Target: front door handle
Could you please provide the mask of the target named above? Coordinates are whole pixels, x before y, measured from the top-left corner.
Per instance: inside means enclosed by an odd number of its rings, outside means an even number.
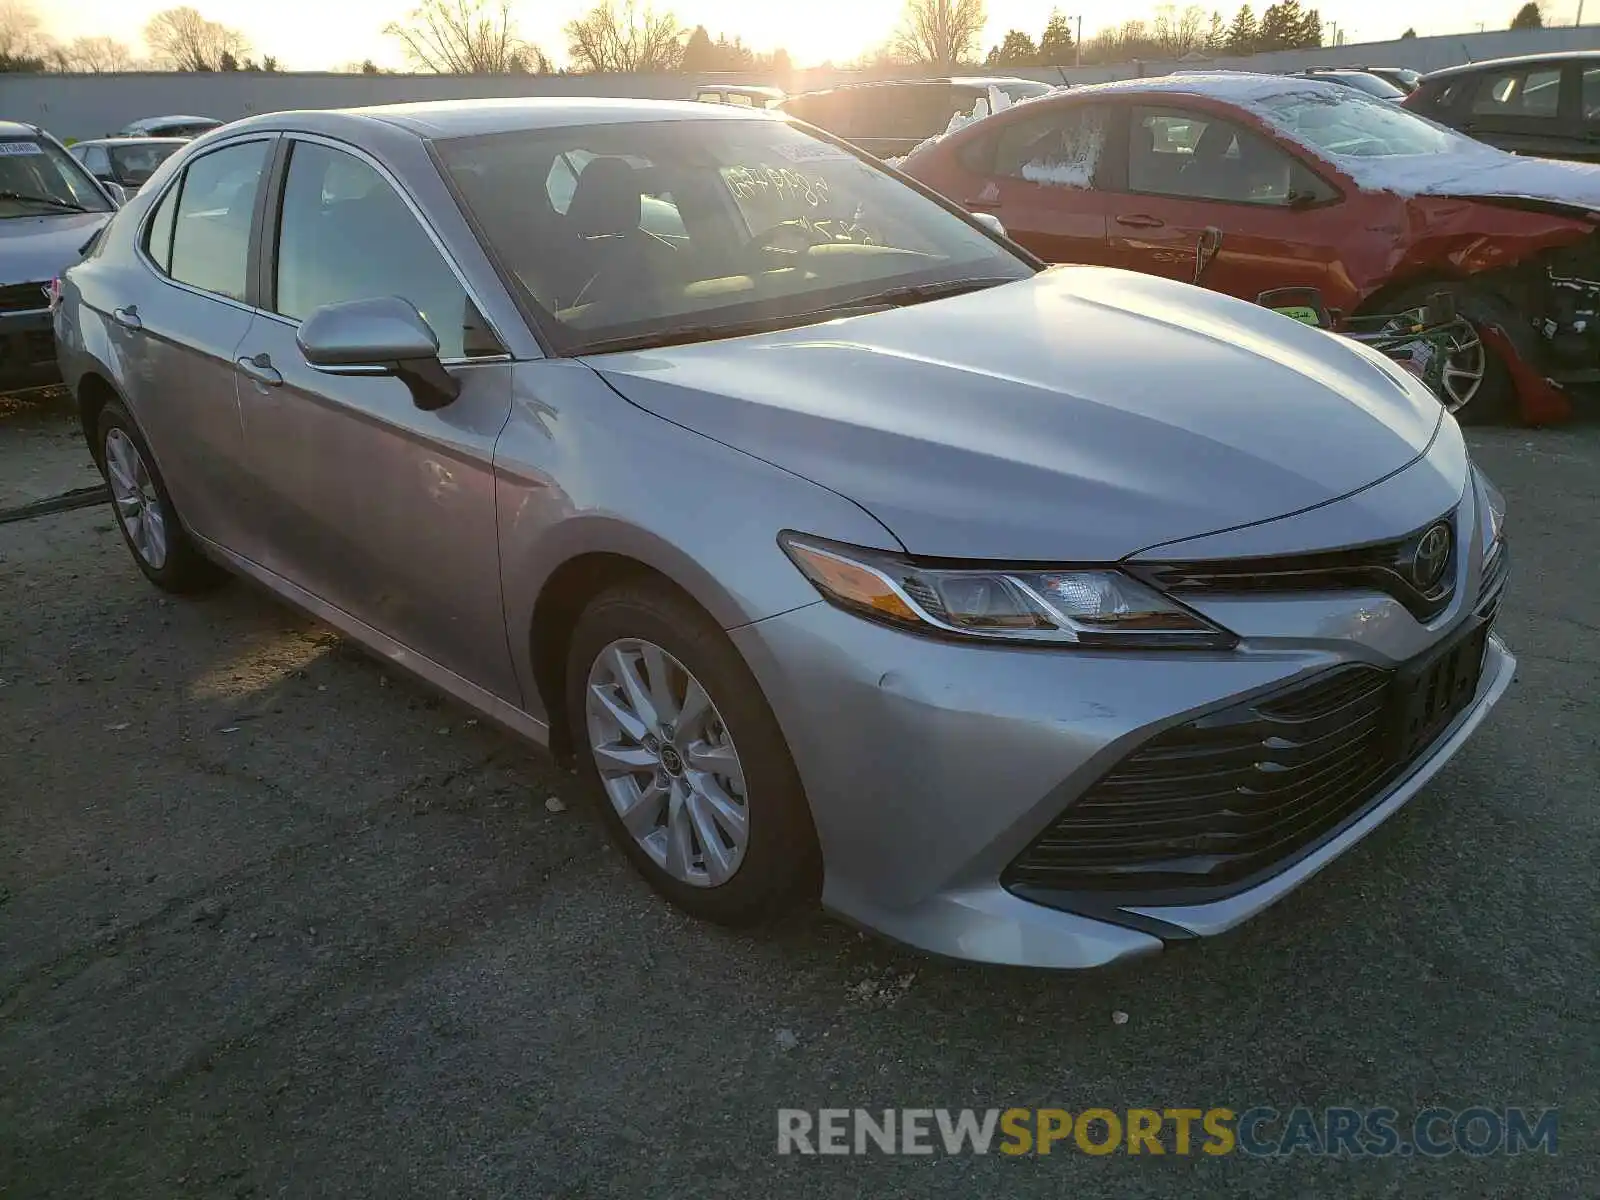
[[[125,328],[132,330],[138,330],[142,328],[142,322],[138,314],[136,306],[131,305],[126,307],[114,309],[112,315],[115,321]]]
[[[995,199],[972,198],[962,201],[962,206],[970,211],[991,211],[1001,208],[1001,202]]]
[[[270,357],[267,353],[263,352],[251,357],[239,357],[236,362],[241,371],[259,383],[271,387],[281,386],[283,379],[279,371],[273,367]]]
[[[1136,228],[1158,228],[1164,226],[1164,222],[1157,218],[1143,214],[1131,214],[1129,215],[1120,215],[1115,218],[1116,222],[1121,225]]]

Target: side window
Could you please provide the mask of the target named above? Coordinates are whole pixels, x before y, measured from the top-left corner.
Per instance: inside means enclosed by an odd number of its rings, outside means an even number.
[[[1107,111],[1103,106],[1076,105],[1068,107],[1059,106],[1028,118],[1011,120],[989,141],[976,148],[982,159],[968,163],[985,174],[1016,178],[1042,184],[1080,188],[1090,188],[1104,147]]]
[[[277,233],[274,311],[300,321],[325,304],[394,295],[412,302],[438,336],[441,358],[452,359],[500,352],[459,281],[405,202],[375,169],[351,155],[314,143],[297,141],[290,157]]]
[[[1584,68],[1582,75],[1582,107],[1585,121],[1600,121],[1600,67]]]
[[[250,235],[255,203],[267,157],[269,142],[258,141],[230,146],[197,158],[185,172],[178,198],[171,238],[168,272],[173,279],[236,300],[245,299]]]
[[[98,177],[108,176],[111,172],[110,160],[107,150],[102,146],[93,146],[86,149],[81,158],[83,164],[88,171]]]
[[[1561,71],[1560,65],[1533,70],[1493,72],[1480,77],[1472,105],[1472,114],[1482,116],[1507,116],[1554,118],[1558,114]]]
[[[1262,136],[1210,115],[1176,110],[1135,107],[1129,116],[1128,185],[1131,192],[1241,203],[1286,205],[1301,199],[1325,199],[1329,190],[1306,168]]]
[[[173,225],[181,188],[181,181],[169,188],[161,200],[147,229],[145,247],[151,259],[165,272],[170,274]]]

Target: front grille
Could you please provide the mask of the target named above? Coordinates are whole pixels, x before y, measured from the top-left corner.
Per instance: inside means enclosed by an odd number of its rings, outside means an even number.
[[[48,281],[41,281],[0,286],[0,312],[13,312],[43,310],[49,306],[49,300],[47,292],[49,285]]]
[[[1344,549],[1280,556],[1127,564],[1159,589],[1176,594],[1244,593],[1346,590],[1357,587],[1380,591],[1403,603],[1419,620],[1431,620],[1446,608],[1453,592],[1457,558],[1453,514],[1448,514],[1400,538]],[[1453,528],[1449,553],[1441,578],[1429,588],[1420,588],[1414,583],[1411,568],[1421,538],[1442,520]]]
[[[1282,864],[1357,816],[1459,715],[1476,690],[1489,626],[1482,624],[1435,655],[1392,672],[1366,665],[1348,665],[1165,731],[1134,750],[1072,805],[1009,866],[1001,882],[1025,895],[1031,890],[1159,893],[1165,903],[1197,899],[1246,886],[1256,876]]]

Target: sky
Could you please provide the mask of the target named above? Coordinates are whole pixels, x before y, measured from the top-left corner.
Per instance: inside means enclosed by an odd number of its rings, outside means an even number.
[[[48,32],[65,41],[80,35],[111,35],[143,52],[140,30],[150,14],[175,2],[190,2],[206,16],[244,32],[257,55],[273,55],[285,69],[332,70],[368,58],[387,68],[405,65],[394,41],[380,32],[387,22],[404,16],[417,0],[74,0],[69,4],[37,4]],[[785,46],[798,66],[851,60],[886,40],[895,26],[903,0],[807,0],[803,5],[744,0],[653,0],[658,9],[670,9],[685,27],[703,23],[713,35],[739,36],[756,50]],[[1324,0],[1316,6],[1326,22],[1338,22],[1346,43],[1395,39],[1409,26],[1423,36],[1506,27],[1520,0]],[[566,50],[560,27],[594,0],[513,0],[521,32],[560,63]],[[987,0],[989,19],[983,46],[996,44],[1008,28],[1022,28],[1036,38],[1051,14],[1052,0]],[[1060,0],[1061,12],[1082,15],[1085,35],[1135,17],[1152,18],[1157,4],[1152,0]],[[1547,0],[1547,16],[1555,23],[1572,23],[1579,0]],[[1584,22],[1600,21],[1600,0],[1589,0]],[[1240,0],[1211,1],[1230,19]],[[1253,4],[1258,16],[1269,0]]]

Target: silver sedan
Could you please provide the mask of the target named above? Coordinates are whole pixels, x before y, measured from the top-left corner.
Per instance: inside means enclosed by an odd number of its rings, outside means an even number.
[[[243,573],[579,768],[611,834],[654,888],[693,914],[748,922],[810,892],[849,919],[928,950],[969,959],[1059,967],[1094,966],[1229,928],[1300,884],[1409,800],[1461,745],[1508,685],[1514,662],[1491,630],[1507,564],[1500,497],[1470,462],[1455,422],[1412,377],[1365,349],[1239,301],[1156,278],[1096,268],[1045,268],[999,234],[836,141],[778,114],[702,104],[520,99],[268,115],[213,131],[166,161],[62,284],[55,319],[62,365],[136,563],[158,587],[185,592]]]

